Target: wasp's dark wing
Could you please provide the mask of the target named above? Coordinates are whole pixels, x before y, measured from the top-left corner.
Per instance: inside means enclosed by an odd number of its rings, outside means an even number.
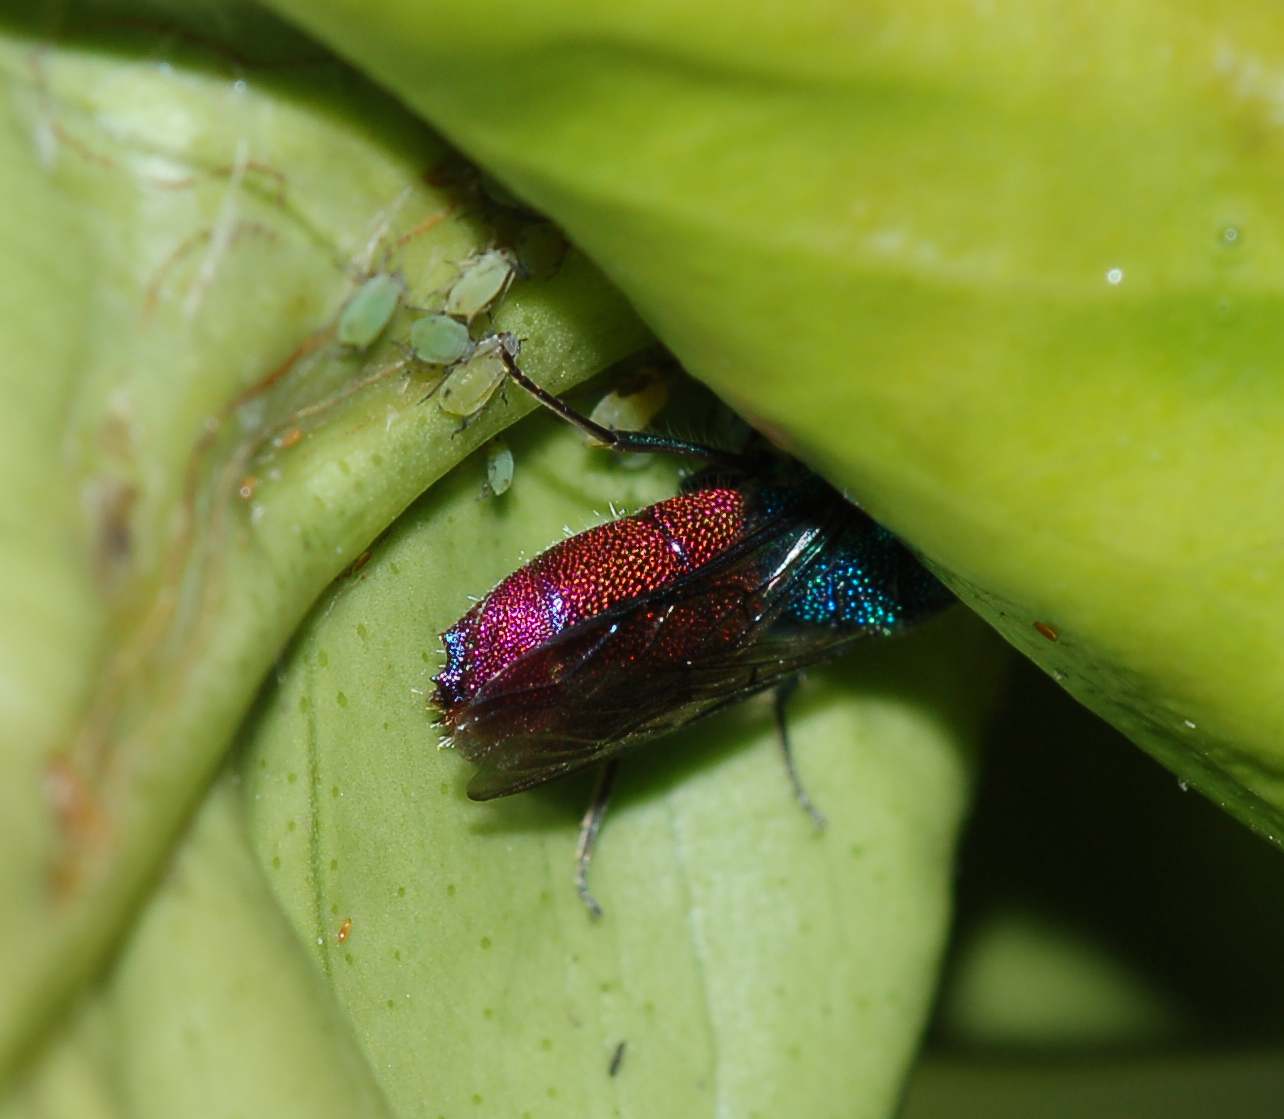
[[[522,790],[597,763],[647,739],[678,728],[778,682],[858,637],[860,632],[820,626],[796,627],[785,633],[773,628],[790,594],[840,529],[850,510],[838,509],[820,525],[811,519],[781,517],[764,526],[719,559],[661,589],[586,620],[519,659],[481,689],[455,723],[455,741],[461,752],[480,769],[468,789],[473,799],[488,799]]]

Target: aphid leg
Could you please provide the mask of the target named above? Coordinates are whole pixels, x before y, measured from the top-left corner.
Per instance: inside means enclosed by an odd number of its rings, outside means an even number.
[[[611,794],[618,767],[618,760],[613,759],[605,764],[600,771],[590,804],[582,818],[576,852],[576,887],[578,895],[587,908],[592,918],[601,918],[603,910],[589,889],[588,880],[588,871]]]
[[[561,418],[610,450],[621,453],[667,453],[732,467],[743,467],[745,458],[739,454],[655,433],[620,431],[606,427],[583,415],[530,379],[517,365],[514,352],[517,342],[508,336],[503,336],[506,340],[498,350],[508,376],[525,391]]]
[[[798,678],[794,676],[787,679],[776,687],[774,695],[774,708],[779,740],[787,773],[797,801],[810,817],[817,830],[823,830],[827,823],[826,817],[818,809],[808,794],[799,776],[788,732],[786,717],[786,705],[789,698],[798,686]]]

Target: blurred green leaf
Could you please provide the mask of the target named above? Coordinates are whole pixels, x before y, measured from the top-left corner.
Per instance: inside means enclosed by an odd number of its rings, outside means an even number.
[[[981,788],[959,866],[958,911],[932,1034],[935,1045],[1006,1060],[1015,1054],[1085,1060],[1169,1049],[1182,1052],[1284,1043],[1279,1011],[1284,999],[1284,966],[1274,948],[1284,936],[1284,912],[1276,901],[1284,887],[1284,862],[1277,852],[1127,744],[1117,732],[1078,705],[1027,664],[1014,671],[1002,717],[991,730]],[[1278,1060],[1280,1090],[1284,1090],[1284,1060]]]
[[[1268,1119],[1277,1114],[1281,1083],[1279,1050],[1273,1048],[1257,1051],[1154,1054],[1133,1055],[1123,1059],[1100,1055],[1078,1060],[1057,1059],[1042,1061],[965,1058],[940,1058],[926,1062],[909,1090],[901,1115],[906,1119],[930,1119],[947,1114],[954,1119],[1022,1119],[1033,1114],[1052,1119],[1201,1119],[1224,1112],[1240,1119]]]
[[[16,921],[41,932],[0,961],[0,1066],[7,1064],[72,989],[96,970],[221,758],[263,675],[318,594],[427,485],[528,405],[499,403],[465,432],[426,399],[435,377],[406,359],[411,303],[439,306],[464,260],[494,237],[498,222],[516,236],[528,221],[500,213],[466,182],[427,184],[451,153],[393,103],[284,28],[259,38],[261,15],[243,26],[256,77],[247,82],[233,25],[222,40],[138,27],[130,20],[71,23],[56,40],[11,23],[0,45],[12,124],[0,136],[0,233],[11,281],[4,287],[3,464],[11,481],[3,512],[4,628],[0,638],[0,721],[6,732],[0,801],[7,827],[0,890]],[[623,301],[574,253],[554,276],[517,286],[492,325],[542,339],[528,366],[554,387],[577,380],[646,344],[647,336]],[[394,270],[407,290],[402,309],[377,344],[360,353],[335,343],[332,326],[349,293],[375,270]]]

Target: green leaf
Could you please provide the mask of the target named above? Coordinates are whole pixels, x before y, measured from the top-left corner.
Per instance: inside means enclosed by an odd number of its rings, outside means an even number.
[[[515,478],[503,498],[483,498],[483,455],[462,465],[400,519],[359,574],[335,586],[300,633],[250,726],[241,769],[255,844],[293,923],[353,1020],[372,1067],[396,1114],[579,1114],[888,1115],[894,1107],[931,998],[948,918],[953,844],[969,788],[971,746],[989,701],[996,648],[962,612],[903,643],[876,643],[808,681],[790,709],[803,774],[831,821],[821,836],[790,795],[766,702],[699,725],[626,764],[592,870],[606,918],[592,923],[573,889],[576,824],[590,793],[583,781],[479,806],[462,792],[470,766],[437,747],[423,698],[442,656],[436,635],[468,608],[467,592],[485,590],[565,523],[579,530],[612,501],[631,507],[673,492],[672,467],[626,470],[549,418],[512,429]],[[618,1077],[607,1070],[618,1044],[627,1045]]]
[[[306,43],[259,16],[242,22],[243,46],[259,52],[254,82],[219,40],[193,35],[181,49],[169,31],[101,24],[95,37],[74,23],[57,46],[11,24],[0,44],[13,124],[0,137],[0,241],[6,249],[3,465],[11,482],[4,505],[0,720],[7,734],[0,788],[6,835],[0,891],[16,921],[41,932],[0,961],[0,1067],[10,1063],[72,990],[97,970],[218,764],[263,675],[315,598],[422,489],[529,404],[499,402],[466,431],[426,398],[441,375],[407,359],[411,304],[438,307],[467,258],[503,229],[518,239],[530,222],[494,207],[466,183],[432,187],[425,179],[450,153],[392,102]],[[646,344],[647,336],[624,302],[574,253],[554,275],[515,287],[490,326],[542,339],[528,366],[553,387],[572,383]],[[369,272],[393,271],[406,290],[402,308],[376,344],[358,352],[333,340],[334,321]]]
[[[172,1116],[255,1115],[382,1118],[391,1115],[342,1014],[276,906],[246,840],[244,815],[232,782],[224,780],[207,799],[180,853],[152,898],[119,957],[0,1106],[4,1116],[129,1117],[133,1119],[167,1119]]]
[[[1191,782],[1273,839],[1284,833],[1284,705],[1277,672],[1284,635],[1278,517],[1284,400],[1276,370],[1284,350],[1277,292],[1281,262],[1280,169],[1262,138],[1274,134],[1283,40],[1275,6],[1263,2],[1191,9],[1145,0],[1110,15],[1053,7],[820,2],[793,8],[645,3],[608,8],[569,0],[537,6],[275,1],[389,87],[524,197],[554,216],[622,288],[689,369],[796,445],[941,566],[969,602],[1078,697]]]

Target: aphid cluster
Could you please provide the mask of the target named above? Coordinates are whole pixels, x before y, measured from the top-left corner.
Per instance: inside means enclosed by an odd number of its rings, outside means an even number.
[[[501,299],[517,276],[518,265],[514,256],[505,249],[490,249],[475,256],[464,267],[446,295],[442,311],[419,316],[410,326],[410,351],[418,362],[446,370],[438,398],[441,409],[451,415],[466,418],[480,411],[506,377],[505,368],[497,352],[504,344],[515,345],[504,336],[493,334],[474,340],[469,325]],[[363,282],[340,314],[335,335],[341,343],[362,350],[373,343],[392,319],[403,295],[401,283],[391,274],[380,273]]]

